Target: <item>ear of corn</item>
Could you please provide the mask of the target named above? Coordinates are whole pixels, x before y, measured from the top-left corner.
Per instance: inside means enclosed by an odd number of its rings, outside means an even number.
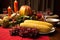
[[[31,20],[25,20],[24,23],[33,23],[41,25],[45,25],[50,27],[54,26],[50,23],[41,21]]]
[[[31,20],[25,20],[23,24],[22,22],[20,25],[22,27],[26,27],[35,28],[39,30],[39,32],[45,33],[50,32],[53,25],[50,23],[45,22],[41,21]]]
[[[33,23],[21,23],[20,26],[22,27],[26,27],[35,28],[39,30],[39,32],[41,32],[46,33],[51,31],[51,27],[45,25],[41,25]]]

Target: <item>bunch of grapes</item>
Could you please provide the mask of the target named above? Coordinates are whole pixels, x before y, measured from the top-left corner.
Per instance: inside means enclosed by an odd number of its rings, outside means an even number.
[[[15,26],[10,29],[10,34],[13,36],[15,36],[19,35],[19,30],[21,30],[17,27]]]
[[[22,37],[35,37],[39,36],[39,32],[36,28],[32,28],[20,27],[15,27],[11,29],[10,32],[11,35],[16,35],[14,36],[18,35]]]

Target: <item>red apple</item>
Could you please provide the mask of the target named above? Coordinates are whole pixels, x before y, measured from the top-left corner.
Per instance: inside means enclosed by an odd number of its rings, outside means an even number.
[[[36,19],[40,21],[44,21],[44,17],[42,13],[37,13],[36,15]]]
[[[36,15],[38,19],[39,17],[39,19],[42,18],[43,15],[41,13],[37,13]]]

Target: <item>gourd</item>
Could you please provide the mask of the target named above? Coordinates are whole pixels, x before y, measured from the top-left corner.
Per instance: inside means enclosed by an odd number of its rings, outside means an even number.
[[[22,17],[22,15],[25,16],[23,15],[28,16],[32,15],[32,10],[30,6],[24,5],[22,6],[21,7],[19,11],[19,13]]]

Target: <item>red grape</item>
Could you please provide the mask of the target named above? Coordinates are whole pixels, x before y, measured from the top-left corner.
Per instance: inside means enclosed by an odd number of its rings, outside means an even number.
[[[14,29],[14,26],[11,31],[10,29],[11,35],[18,35],[22,37],[36,37],[39,33],[39,31],[35,28],[23,27],[17,27],[17,25]]]

